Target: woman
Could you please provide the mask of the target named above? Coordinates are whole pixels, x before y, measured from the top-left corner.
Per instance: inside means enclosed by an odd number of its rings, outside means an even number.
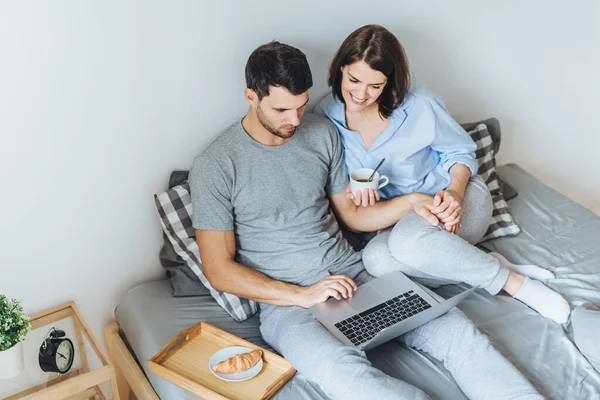
[[[460,281],[486,289],[492,295],[503,290],[556,323],[567,323],[571,308],[562,297],[538,280],[553,277],[552,273],[536,266],[514,266],[498,254],[489,255],[474,246],[486,233],[492,210],[491,197],[483,180],[477,176],[477,164],[474,158],[475,144],[458,123],[451,118],[441,98],[423,90],[410,91],[410,74],[404,50],[395,35],[379,25],[367,25],[353,32],[343,43],[335,55],[330,66],[328,82],[333,91],[315,107],[315,112],[329,118],[338,129],[344,148],[345,163],[349,173],[358,168],[373,168],[385,157],[379,172],[391,180],[381,191],[364,191],[355,197],[348,191],[347,197],[354,200],[357,205],[370,206],[381,198],[409,195],[414,205],[413,211],[405,216],[393,227],[380,233],[368,243],[363,253],[363,261],[369,273],[379,276],[394,270],[400,270],[427,283],[441,284]]]

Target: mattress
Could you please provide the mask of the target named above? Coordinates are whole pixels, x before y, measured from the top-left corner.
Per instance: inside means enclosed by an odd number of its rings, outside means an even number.
[[[600,307],[600,217],[547,187],[516,165],[506,165],[498,169],[498,174],[519,191],[519,195],[508,203],[511,212],[522,231],[518,236],[486,241],[483,245],[486,249],[500,252],[512,262],[537,264],[553,271],[557,277],[547,284],[563,295],[573,307],[589,305]],[[600,399],[600,375],[575,344],[572,323],[562,326],[542,317],[516,300],[504,295],[491,296],[481,289],[461,303],[460,307],[491,340],[498,350],[506,356],[538,389],[545,397],[553,399]],[[115,315],[129,343],[160,399],[198,399],[194,395],[151,373],[146,362],[176,334],[202,320],[235,334],[260,346],[270,349],[260,335],[256,315],[243,323],[234,322],[207,293],[198,297],[176,298],[171,295],[172,290],[168,279],[139,285],[128,291],[116,308]],[[368,358],[376,367],[389,374],[419,387],[435,399],[462,399],[466,398],[442,364],[424,354],[393,341],[367,352]],[[319,400],[327,398],[316,386],[298,374],[276,394],[275,399],[304,399]],[[435,290],[447,298],[463,290],[467,285],[448,285]],[[580,325],[576,329],[597,330],[600,334],[600,327]]]

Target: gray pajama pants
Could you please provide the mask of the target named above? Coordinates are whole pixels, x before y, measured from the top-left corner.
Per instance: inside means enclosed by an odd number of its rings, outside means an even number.
[[[317,384],[326,395],[332,399],[354,400],[379,399],[399,399],[414,400],[429,399],[426,393],[411,385],[388,375],[373,367],[362,350],[346,346],[329,333],[313,316],[309,310],[299,307],[285,307],[261,304],[260,327],[263,338],[309,380]],[[543,399],[521,373],[496,350],[489,341],[460,310],[455,308],[446,314],[403,335],[397,339],[409,346],[421,350],[442,361],[462,390],[471,399]],[[341,271],[330,271],[330,273],[342,273],[354,279],[359,286],[373,278],[364,269],[363,264],[359,263]]]
[[[462,203],[462,214],[461,221],[463,225],[456,235],[429,224],[421,217],[412,212],[406,215],[392,228],[384,230],[370,241],[362,252],[363,262],[368,272],[374,276],[380,276],[393,271],[399,270],[419,282],[429,286],[436,286],[457,282],[464,282],[476,287],[483,288],[491,294],[498,294],[508,279],[509,270],[501,266],[497,259],[473,246],[485,235],[492,213],[492,199],[485,183],[478,175],[468,183]]]

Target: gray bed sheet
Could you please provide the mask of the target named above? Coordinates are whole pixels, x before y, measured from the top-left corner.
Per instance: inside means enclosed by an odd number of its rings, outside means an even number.
[[[547,187],[516,165],[506,165],[498,169],[498,174],[518,190],[519,195],[509,202],[510,211],[523,231],[517,236],[497,239],[483,244],[487,249],[500,252],[513,262],[537,264],[553,271],[557,277],[547,284],[565,296],[573,307],[588,305],[600,306],[600,217]],[[545,397],[553,399],[600,399],[600,375],[575,345],[570,323],[563,327],[544,318],[514,299],[501,295],[494,297],[479,289],[475,294],[461,303],[460,307],[492,341],[496,347],[523,372]],[[237,323],[213,301],[208,292],[203,297],[173,298],[169,281],[165,280],[140,285],[127,292],[115,311],[116,318],[152,385],[161,399],[198,399],[194,395],[151,373],[146,362],[168,341],[176,334],[202,320],[235,334],[260,346],[270,349],[260,335],[256,315],[243,323]],[[376,367],[424,390],[434,399],[462,399],[466,398],[442,364],[424,354],[392,341],[368,352],[368,358]],[[326,399],[325,395],[314,385],[298,374],[274,396],[278,399]],[[463,290],[467,285],[449,285],[436,290],[441,296],[448,297]],[[599,326],[587,326],[594,338],[593,329],[600,331]]]

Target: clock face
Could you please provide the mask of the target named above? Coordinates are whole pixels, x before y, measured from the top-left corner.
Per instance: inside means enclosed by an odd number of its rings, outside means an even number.
[[[74,356],[73,347],[71,342],[67,340],[63,340],[58,347],[56,353],[55,357],[56,365],[59,370],[59,372],[63,373],[67,372],[70,368],[72,364]]]

